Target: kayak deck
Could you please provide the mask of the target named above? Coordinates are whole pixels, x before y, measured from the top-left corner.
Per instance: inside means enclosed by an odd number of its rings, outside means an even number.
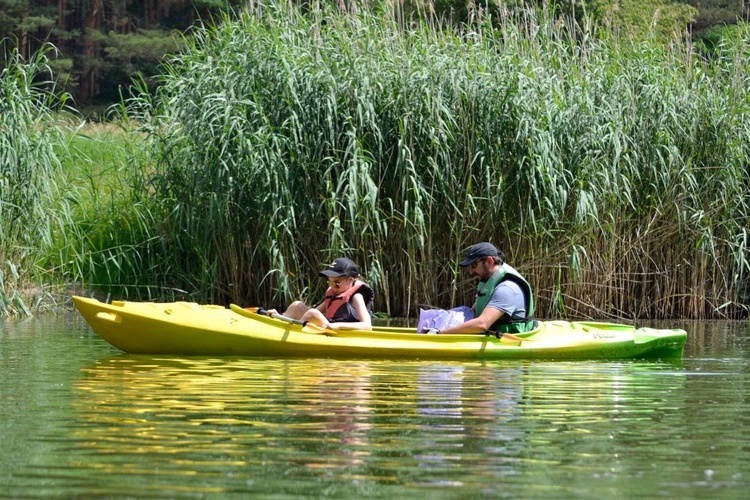
[[[687,334],[684,330],[640,328],[613,323],[556,321],[540,322],[537,329],[508,338],[489,335],[427,335],[417,333],[415,329],[395,327],[374,327],[372,331],[352,330],[329,330],[270,317],[233,305],[229,308],[186,302],[162,303],[115,301],[109,305],[94,299],[74,297],[76,307],[98,335],[120,350],[134,354],[165,354],[182,355],[391,358],[502,359],[582,359],[681,358]]]

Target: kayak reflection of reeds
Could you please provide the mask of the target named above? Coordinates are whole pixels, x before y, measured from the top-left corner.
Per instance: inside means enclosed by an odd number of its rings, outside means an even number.
[[[158,455],[174,455],[177,462],[183,455],[203,451],[209,447],[239,463],[258,459],[247,455],[247,449],[260,434],[266,437],[259,447],[288,448],[307,461],[316,452],[335,461],[358,461],[357,455],[366,453],[366,433],[370,428],[368,365],[364,363],[351,363],[330,371],[317,362],[311,371],[310,363],[260,360],[204,359],[197,358],[181,359],[120,356],[102,360],[88,370],[77,388],[82,396],[78,408],[90,425],[85,431],[90,444],[106,455],[108,446],[116,446],[118,453],[135,453],[149,451]],[[314,462],[305,465],[315,468]]]
[[[179,488],[187,492],[287,492],[303,487],[316,496],[326,484],[340,489],[345,484],[378,489],[394,486],[453,486],[477,492],[501,477],[520,477],[545,462],[540,450],[558,465],[603,451],[575,444],[577,438],[609,432],[628,433],[619,439],[629,439],[645,418],[670,410],[661,406],[667,393],[673,406],[686,381],[682,371],[664,363],[547,363],[511,362],[507,363],[387,361],[183,358],[122,355],[105,358],[84,369],[81,379],[75,384],[74,415],[67,441],[80,473],[109,478],[108,488],[145,482],[153,496]],[[656,438],[647,433],[637,435],[641,441]],[[688,424],[679,424],[669,430],[677,433]]]
[[[166,467],[189,473],[192,467],[203,470],[219,459],[228,467],[255,467],[262,463],[287,464],[317,470],[347,470],[358,467],[373,474],[374,463],[407,453],[414,467],[453,467],[487,447],[522,448],[527,438],[527,424],[537,418],[546,425],[576,425],[576,413],[586,414],[594,407],[617,409],[621,402],[640,395],[632,390],[647,391],[651,373],[674,369],[665,363],[642,364],[636,373],[624,364],[590,363],[586,372],[561,378],[569,363],[514,363],[491,365],[481,363],[401,362],[397,368],[387,361],[287,360],[147,357],[127,355],[102,359],[86,370],[76,386],[75,410],[84,425],[74,434],[77,447],[89,450],[93,461],[104,467],[97,457],[144,455]],[[558,413],[567,400],[586,402]],[[118,462],[111,464],[113,472],[117,472]]]

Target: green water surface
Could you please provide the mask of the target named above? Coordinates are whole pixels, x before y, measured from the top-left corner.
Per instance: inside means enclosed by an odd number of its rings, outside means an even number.
[[[28,320],[0,321],[0,498],[239,498],[253,496],[276,498],[356,497],[505,498],[744,498],[750,489],[750,338],[747,322],[673,323],[688,330],[689,338],[683,361],[549,362],[530,361],[456,362],[422,360],[390,361],[189,358],[124,355],[98,338],[80,317],[74,313]]]

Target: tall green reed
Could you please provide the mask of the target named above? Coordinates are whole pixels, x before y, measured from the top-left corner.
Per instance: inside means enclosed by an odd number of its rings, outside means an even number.
[[[132,193],[138,184],[131,178],[134,170],[142,171],[144,165],[131,160],[138,157],[137,152],[125,158],[124,149],[138,150],[139,144],[136,135],[118,134],[120,141],[91,134],[89,126],[67,107],[68,96],[56,94],[52,76],[46,64],[54,49],[47,47],[26,60],[13,51],[4,55],[0,85],[0,316],[21,314],[30,315],[33,310],[53,307],[73,290],[82,291],[82,287],[106,289],[121,296],[133,295],[162,297],[167,283],[162,272],[154,271],[153,262],[157,262],[161,241],[150,233],[157,225],[150,212]],[[155,291],[152,283],[159,283]]]
[[[748,274],[748,154],[747,29],[711,62],[699,59],[688,44],[666,47],[649,40],[625,41],[527,11],[491,23],[480,20],[461,29],[402,22],[388,12],[349,14],[314,8],[306,16],[282,3],[259,4],[240,18],[192,33],[189,50],[169,61],[155,96],[144,94],[130,102],[132,116],[143,124],[157,165],[145,178],[161,244],[160,261],[146,264],[170,273],[173,287],[194,291],[205,299],[279,306],[298,295],[315,301],[322,289],[317,267],[343,253],[357,260],[378,292],[377,307],[393,315],[413,315],[422,304],[443,306],[472,301],[472,288],[456,263],[462,250],[474,241],[491,240],[507,252],[510,262],[529,277],[537,293],[539,316],[640,317],[736,317],[746,313]]]
[[[56,228],[49,209],[60,195],[56,180],[59,167],[59,160],[54,148],[60,141],[58,132],[52,124],[52,109],[64,105],[66,97],[54,95],[50,71],[46,64],[51,47],[44,48],[26,60],[14,49],[8,51],[1,41],[2,60],[0,64],[0,315],[29,314],[29,309],[22,296],[35,285],[37,271],[42,258],[40,249],[52,244]]]
[[[4,242],[16,241],[27,242],[48,238],[50,230],[45,226],[48,222],[44,214],[45,201],[54,196],[54,171],[60,165],[53,149],[56,131],[50,125],[50,109],[57,98],[47,89],[51,83],[43,78],[50,75],[47,67],[45,51],[38,52],[30,60],[24,61],[15,49],[5,55],[0,77],[0,184],[0,237]]]

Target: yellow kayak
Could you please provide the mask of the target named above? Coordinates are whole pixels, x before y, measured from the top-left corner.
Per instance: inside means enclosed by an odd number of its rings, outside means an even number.
[[[415,329],[391,327],[374,327],[372,331],[352,330],[327,330],[279,316],[274,318],[234,305],[229,308],[186,302],[161,303],[118,301],[107,304],[97,300],[75,296],[75,306],[97,334],[120,350],[134,354],[167,354],[178,355],[391,358],[510,359],[580,359],[681,358],[687,334],[684,330],[640,328],[612,323],[552,321],[540,322],[538,327],[530,332],[497,338],[493,335],[429,335],[417,333]]]

